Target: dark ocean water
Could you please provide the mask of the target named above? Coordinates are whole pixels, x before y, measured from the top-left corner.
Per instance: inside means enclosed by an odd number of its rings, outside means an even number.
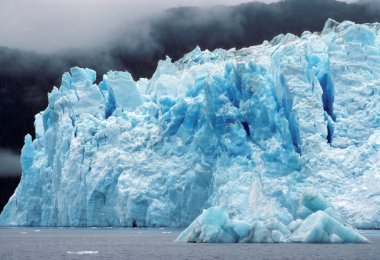
[[[231,259],[235,260],[240,259],[380,259],[380,231],[363,231],[364,235],[371,240],[372,244],[339,244],[335,245],[327,244],[199,244],[177,243],[173,242],[182,230],[160,229],[133,229],[111,228],[0,228],[0,260],[17,259]]]

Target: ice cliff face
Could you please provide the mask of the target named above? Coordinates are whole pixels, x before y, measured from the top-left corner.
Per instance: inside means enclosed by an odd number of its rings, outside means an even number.
[[[153,77],[135,82],[128,72],[109,72],[99,84],[95,84],[96,74],[93,70],[76,68],[63,75],[61,87],[53,89],[49,96],[49,104],[46,110],[35,116],[36,139],[26,136],[21,158],[23,173],[21,183],[0,216],[0,225],[83,226],[159,226],[186,227],[206,208],[217,206],[216,211],[227,215],[229,219],[249,222],[273,219],[282,225],[289,225],[300,217],[299,203],[305,190],[315,190],[326,198],[353,226],[361,228],[380,228],[380,24],[360,25],[349,22],[337,23],[329,19],[322,33],[305,32],[300,38],[289,34],[279,36],[261,45],[238,50],[201,51],[199,47],[173,64],[169,58],[160,62]]]

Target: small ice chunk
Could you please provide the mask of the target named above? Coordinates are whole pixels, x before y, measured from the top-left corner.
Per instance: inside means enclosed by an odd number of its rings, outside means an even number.
[[[340,222],[323,211],[317,211],[309,216],[300,226],[293,234],[290,238],[292,242],[315,243],[368,243],[369,241],[364,237],[359,234],[359,232],[350,226],[346,226]]]
[[[248,234],[249,230],[243,230],[244,228],[247,229],[250,225],[243,225],[242,221],[236,222],[230,222],[228,215],[222,208],[218,207],[213,207],[202,211],[201,215],[197,217],[189,227],[180,234],[176,241],[179,242],[196,242],[219,243],[231,243],[240,241],[239,234]],[[236,226],[235,228],[238,232],[234,232],[234,226]]]
[[[67,254],[83,255],[92,255],[99,254],[99,251],[67,251]]]
[[[292,232],[296,230],[302,223],[302,220],[300,219],[296,219],[298,220],[295,220],[291,222],[287,225],[287,228]]]

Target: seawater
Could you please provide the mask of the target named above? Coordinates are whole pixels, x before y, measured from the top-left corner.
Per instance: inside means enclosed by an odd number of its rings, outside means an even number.
[[[296,244],[292,243],[282,244],[199,244],[179,243],[173,242],[182,230],[174,229],[152,229],[100,228],[18,228],[0,228],[0,260],[17,259],[138,259],[267,259],[380,259],[380,231],[362,231],[363,235],[371,240],[372,244]]]

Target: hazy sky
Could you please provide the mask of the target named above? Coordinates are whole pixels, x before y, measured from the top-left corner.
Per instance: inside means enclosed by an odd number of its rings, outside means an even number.
[[[202,0],[149,0],[80,0],[0,0],[0,46],[4,46],[27,49],[34,49],[42,51],[49,51],[66,47],[79,47],[99,45],[109,40],[117,32],[121,29],[128,30],[128,26],[133,27],[138,26],[138,22],[126,22],[142,19],[148,15],[170,7],[194,5],[199,6],[207,6],[218,4],[233,5],[248,1],[246,0],[210,0],[206,1]],[[272,2],[275,0],[267,0],[264,2]]]
[[[248,0],[129,0],[15,0],[0,0],[0,46],[28,49],[43,51],[49,51],[67,47],[76,47],[81,48],[88,45],[100,45],[108,41],[116,32],[120,31],[121,26],[125,30],[138,26],[138,22],[129,23],[126,21],[135,21],[152,13],[156,13],[162,10],[170,7],[191,5],[196,6],[207,6],[219,4],[226,5],[234,5],[250,1]],[[258,0],[267,3],[277,1],[275,0]],[[347,2],[352,2],[356,0],[344,0]]]
[[[125,31],[137,26],[140,22],[135,20],[142,20],[150,14],[158,12],[169,7],[184,6],[209,6],[218,4],[227,5],[236,5],[250,0],[140,0],[31,0],[0,0],[0,46],[36,50],[47,52],[58,49],[68,47],[73,47],[82,48],[86,46],[92,46],[101,45],[113,38],[114,35],[122,29]],[[269,3],[277,0],[260,0]]]
[[[2,149],[0,149],[0,177],[4,175],[19,175],[21,171],[20,159],[19,155],[15,154],[10,151]]]

